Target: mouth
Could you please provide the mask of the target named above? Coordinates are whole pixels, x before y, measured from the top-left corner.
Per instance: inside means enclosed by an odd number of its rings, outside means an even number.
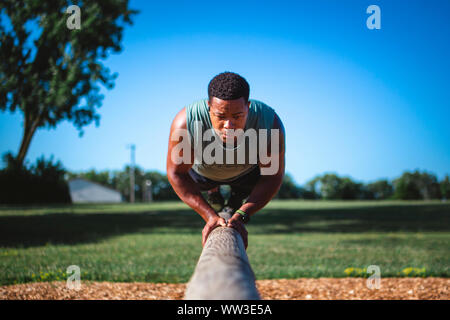
[[[235,135],[233,133],[229,132],[222,132],[222,135],[228,137],[234,137]]]
[[[237,138],[238,137],[234,134],[228,133],[222,133],[222,139],[225,140],[236,140]]]
[[[240,137],[242,134],[243,133],[241,129],[230,129],[221,131],[222,136],[231,137]]]

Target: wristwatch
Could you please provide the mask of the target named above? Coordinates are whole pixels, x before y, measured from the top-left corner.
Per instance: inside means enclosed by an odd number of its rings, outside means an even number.
[[[249,222],[250,221],[250,217],[247,213],[242,210],[238,209],[239,210],[235,210],[237,211],[235,212],[240,214],[241,221],[245,224]]]

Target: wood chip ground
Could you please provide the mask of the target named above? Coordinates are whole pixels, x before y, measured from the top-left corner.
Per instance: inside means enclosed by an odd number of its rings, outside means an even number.
[[[367,279],[359,278],[321,278],[317,279],[302,278],[298,279],[258,280],[257,286],[263,299],[278,300],[315,300],[330,299],[334,300],[363,299],[391,299],[450,300],[450,279],[446,278],[381,278],[380,289],[368,289],[367,284]],[[141,300],[175,300],[183,298],[186,284],[144,283],[87,282],[82,282],[79,291],[68,289],[65,282],[38,282],[5,286],[0,286],[0,299],[45,299],[49,300],[70,299],[79,299],[88,300],[93,299],[120,300],[124,299]]]

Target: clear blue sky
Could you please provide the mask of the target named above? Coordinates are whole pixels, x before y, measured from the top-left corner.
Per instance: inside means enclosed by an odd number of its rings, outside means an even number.
[[[39,130],[34,137],[26,159],[31,162],[41,155],[61,160],[67,169],[75,171],[94,169],[122,169],[129,161],[128,143],[136,143],[136,163],[145,169],[156,169],[164,172],[170,122],[180,109],[193,101],[207,96],[207,84],[212,77],[223,71],[237,72],[247,79],[251,88],[251,98],[261,100],[274,108],[284,123],[287,136],[286,169],[300,185],[320,173],[331,172],[350,176],[358,181],[369,182],[377,179],[398,177],[403,171],[419,169],[435,173],[440,179],[450,172],[450,1],[362,1],[204,1],[155,1],[131,0],[131,7],[142,11],[136,16],[134,25],[126,29],[123,42],[124,51],[109,58],[105,65],[119,74],[114,90],[105,91],[105,98],[99,112],[101,116],[100,126],[90,125],[81,139],[72,124],[64,121],[54,130]],[[1,113],[0,118],[0,153],[11,151],[17,153],[22,133],[22,114]],[[369,30],[366,26],[366,7],[375,3],[381,8],[381,30]]]

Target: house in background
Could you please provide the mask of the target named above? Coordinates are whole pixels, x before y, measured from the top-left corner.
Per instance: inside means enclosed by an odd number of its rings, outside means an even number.
[[[68,181],[70,195],[71,197],[72,203],[118,203],[123,202],[123,198],[120,192],[116,190],[82,178],[75,178]]]

